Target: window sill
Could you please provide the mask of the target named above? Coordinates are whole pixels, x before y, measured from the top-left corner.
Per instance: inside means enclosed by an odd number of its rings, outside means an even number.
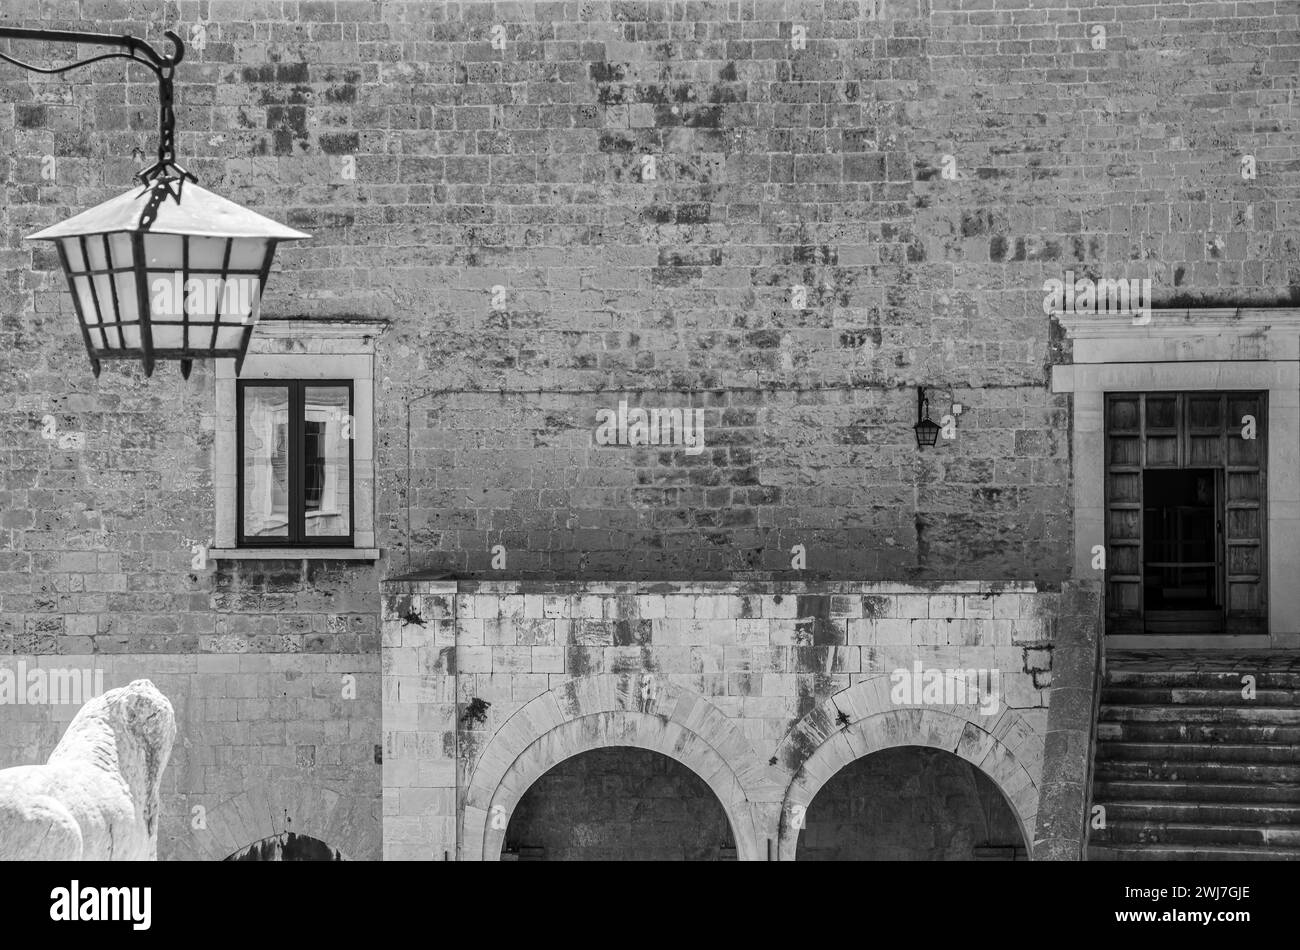
[[[211,549],[206,553],[209,559],[220,560],[322,560],[375,561],[380,557],[381,549],[340,547],[284,548],[265,547],[261,548]]]

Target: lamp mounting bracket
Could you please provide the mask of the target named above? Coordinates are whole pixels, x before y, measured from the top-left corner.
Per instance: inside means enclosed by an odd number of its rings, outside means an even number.
[[[173,77],[175,68],[183,59],[185,48],[181,37],[171,29],[164,32],[174,51],[164,56],[142,39],[129,35],[117,35],[70,31],[0,27],[0,39],[25,40],[91,46],[104,46],[125,50],[93,56],[58,67],[43,67],[20,60],[0,51],[0,59],[30,71],[45,74],[59,74],[76,68],[111,59],[124,59],[141,64],[153,72],[159,83],[159,142],[156,162],[138,173],[136,177],[145,185],[164,178],[197,181],[195,176],[175,162],[175,123]]]

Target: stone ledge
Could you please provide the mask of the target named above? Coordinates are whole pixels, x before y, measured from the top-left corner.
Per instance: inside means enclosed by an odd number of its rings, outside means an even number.
[[[329,560],[374,561],[379,559],[382,552],[376,548],[271,548],[214,548],[208,550],[208,558],[215,560]]]
[[[609,581],[573,579],[551,580],[500,580],[454,579],[444,576],[425,578],[416,573],[384,580],[384,586],[401,584],[403,590],[428,593],[495,594],[576,595],[729,594],[832,595],[937,595],[1039,593],[1056,593],[1055,588],[1041,587],[1035,581],[943,581],[912,583],[893,581],[785,581],[775,580],[671,581],[653,580],[631,581]]]

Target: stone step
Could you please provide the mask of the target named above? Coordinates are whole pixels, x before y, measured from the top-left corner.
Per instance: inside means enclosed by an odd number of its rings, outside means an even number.
[[[1166,706],[1119,704],[1101,704],[1099,722],[1128,721],[1198,724],[1204,723],[1224,724],[1300,726],[1300,707],[1264,707]]]
[[[1300,690],[1256,689],[1254,698],[1245,698],[1240,687],[1225,689],[1146,687],[1124,686],[1120,687],[1105,686],[1101,693],[1101,704],[1106,705],[1162,705],[1179,706],[1292,707],[1300,706]]]
[[[1164,844],[1221,847],[1237,847],[1300,848],[1300,827],[1276,826],[1259,827],[1242,825],[1183,822],[1156,823],[1139,821],[1131,822],[1108,819],[1106,828],[1092,830],[1090,840],[1100,845],[1111,844]]]
[[[1278,783],[1300,783],[1300,764],[1195,762],[1170,762],[1132,761],[1100,759],[1095,766],[1095,778],[1100,781],[1130,780],[1137,781],[1180,781],[1186,783],[1209,782],[1249,784]]]
[[[1106,809],[1106,828],[1090,830],[1089,860],[1300,860],[1300,656],[1137,652],[1111,657],[1101,691],[1092,801]],[[1241,694],[1245,675],[1253,677],[1254,695],[1248,699]]]
[[[1097,760],[1122,760],[1167,763],[1225,763],[1300,764],[1300,749],[1294,746],[1261,743],[1247,744],[1212,743],[1150,743],[1105,741],[1097,743]]]
[[[1090,844],[1088,851],[1088,861],[1255,861],[1300,860],[1300,849],[1293,849],[1269,847],[1193,847],[1163,844],[1152,844],[1119,846]]]
[[[1272,802],[1255,804],[1232,802],[1198,802],[1126,799],[1110,802],[1094,801],[1105,806],[1107,822],[1164,824],[1173,823],[1258,826],[1275,825],[1300,825],[1300,802]]]
[[[1233,743],[1300,744],[1300,726],[1281,726],[1273,724],[1233,724],[1129,721],[1115,721],[1098,723],[1097,737],[1099,741]]]
[[[1172,687],[1233,690],[1239,693],[1242,687],[1242,675],[1254,676],[1256,689],[1287,690],[1300,690],[1300,671],[1282,671],[1252,668],[1249,662],[1243,662],[1239,667],[1232,670],[1163,670],[1159,671],[1108,669],[1105,675],[1103,686],[1112,687],[1168,688]]]
[[[1288,783],[1241,783],[1211,782],[1189,783],[1180,781],[1138,780],[1099,780],[1094,783],[1094,799],[1096,803],[1166,800],[1183,803],[1245,803],[1258,804],[1279,803],[1283,804],[1300,803],[1300,785]]]

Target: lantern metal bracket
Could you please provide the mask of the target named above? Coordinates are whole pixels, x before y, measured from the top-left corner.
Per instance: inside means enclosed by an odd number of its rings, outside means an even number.
[[[159,82],[159,140],[156,162],[135,175],[145,186],[158,179],[176,179],[198,182],[194,175],[175,162],[174,68],[183,60],[185,49],[181,36],[168,29],[164,34],[175,50],[169,55],[163,55],[141,39],[128,35],[119,36],[86,32],[0,27],[0,38],[117,47],[127,51],[102,54],[57,67],[41,67],[0,52],[0,59],[30,71],[45,74],[56,74],[110,59],[124,59],[141,64],[154,73]],[[179,187],[174,196],[179,200]]]

